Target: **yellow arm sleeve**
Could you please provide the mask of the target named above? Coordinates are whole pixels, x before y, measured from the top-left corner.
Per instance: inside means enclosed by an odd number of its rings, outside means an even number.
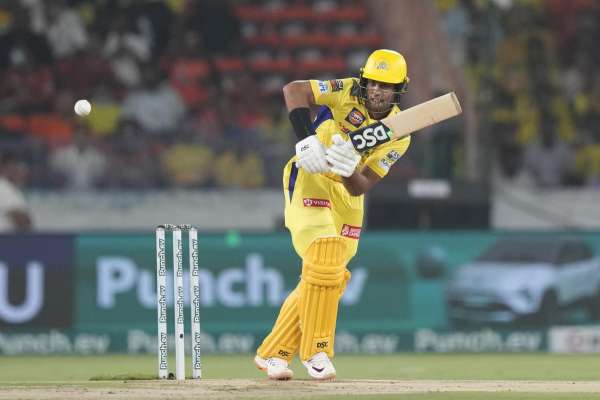
[[[345,79],[337,79],[324,81],[316,80],[310,80],[311,87],[315,100],[318,105],[325,105],[331,108],[337,108],[340,104],[345,92],[349,90],[352,86],[353,82],[352,78],[347,78]]]
[[[364,165],[368,167],[381,177],[384,177],[389,171],[392,165],[401,158],[407,150],[410,144],[411,137],[408,136],[402,139],[389,142],[376,148],[373,153],[369,155]]]

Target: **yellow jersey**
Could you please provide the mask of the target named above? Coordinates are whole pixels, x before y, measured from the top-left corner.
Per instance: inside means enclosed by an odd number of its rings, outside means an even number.
[[[321,142],[326,147],[330,147],[332,143],[333,134],[339,133],[349,141],[348,133],[378,121],[371,118],[365,106],[360,103],[355,93],[359,80],[355,78],[347,78],[324,81],[316,80],[309,80],[316,103],[321,106],[313,125]],[[371,150],[361,154],[361,160],[358,167],[360,171],[365,165],[375,172],[378,176],[383,177],[388,173],[390,168],[406,151],[410,144],[410,136],[398,140],[394,140],[383,144]],[[341,177],[332,173],[322,173],[327,177],[341,183]],[[394,105],[390,113],[395,114],[401,110]]]

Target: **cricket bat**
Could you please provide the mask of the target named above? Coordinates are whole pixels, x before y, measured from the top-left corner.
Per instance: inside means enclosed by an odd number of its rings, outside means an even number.
[[[353,145],[358,152],[364,152],[373,148],[383,143],[396,139],[402,138],[414,132],[424,128],[461,114],[462,110],[455,92],[451,92],[441,96],[419,104],[360,129],[349,133]]]

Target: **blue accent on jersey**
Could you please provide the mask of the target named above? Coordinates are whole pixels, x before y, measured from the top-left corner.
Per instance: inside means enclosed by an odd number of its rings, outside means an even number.
[[[324,122],[329,119],[333,119],[333,115],[331,110],[328,106],[322,105],[319,109],[317,116],[314,122],[313,123],[313,127],[315,130]]]
[[[290,203],[291,203],[297,177],[298,171],[298,169],[295,162],[293,162],[291,166],[291,168],[288,186],[288,190]]]

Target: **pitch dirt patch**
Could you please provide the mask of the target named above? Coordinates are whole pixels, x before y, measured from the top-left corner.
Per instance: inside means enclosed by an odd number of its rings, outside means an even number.
[[[0,386],[0,399],[76,399],[89,400],[112,399],[116,400],[191,399],[261,399],[270,398],[305,399],[317,396],[334,395],[366,395],[441,392],[505,392],[552,393],[600,393],[600,381],[499,381],[433,380],[340,380],[328,382],[318,382],[303,380],[280,382],[264,380],[234,379],[229,380],[217,379],[208,379],[199,381],[186,381],[181,383],[169,381],[94,382],[77,384],[22,386]]]

